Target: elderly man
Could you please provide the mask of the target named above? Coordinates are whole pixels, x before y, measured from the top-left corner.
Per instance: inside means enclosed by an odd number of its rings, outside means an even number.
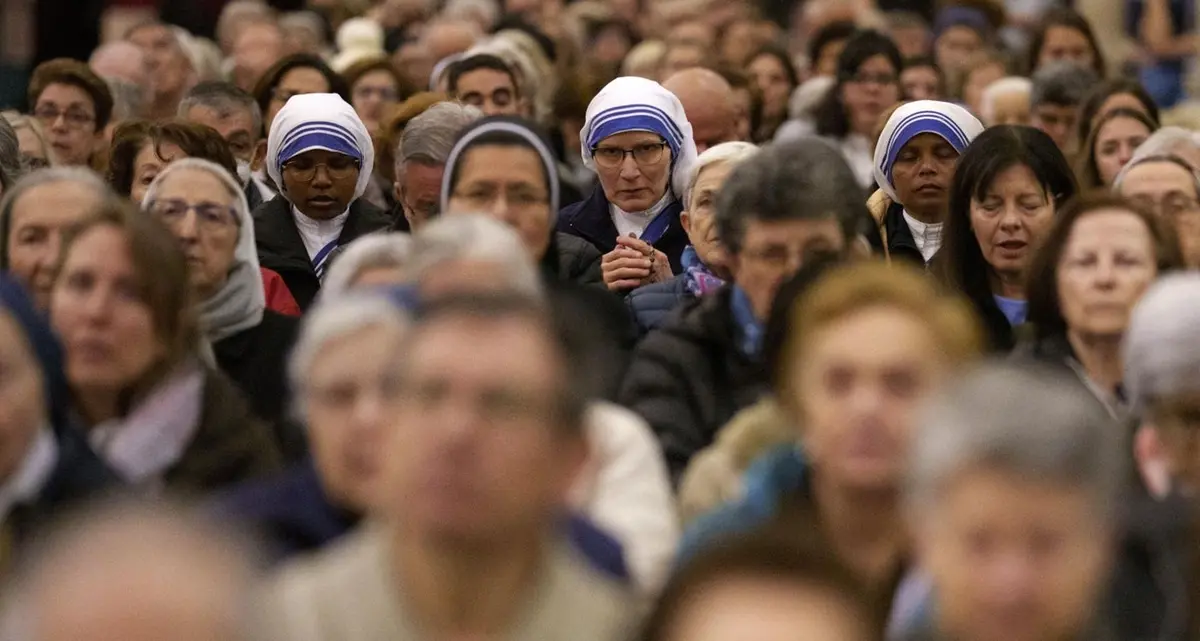
[[[693,137],[699,154],[710,148],[726,142],[739,141],[738,114],[732,87],[720,74],[706,68],[693,68],[674,73],[662,85],[677,96],[682,104],[686,115],[693,128]]]
[[[223,82],[205,82],[193,87],[180,103],[178,117],[186,121],[207,126],[217,131],[226,140],[237,162],[239,178],[245,186],[245,194],[251,211],[276,196],[275,189],[251,174],[251,164],[256,154],[266,143],[261,134],[263,123],[261,110],[253,97],[232,84]]]
[[[260,19],[248,24],[239,29],[233,43],[230,58],[233,64],[231,72],[233,81],[238,87],[246,91],[252,91],[258,81],[267,70],[285,55],[284,44],[284,33],[276,21]]]
[[[263,609],[272,638],[293,641],[351,641],[486,638],[533,640],[615,641],[627,637],[635,609],[627,590],[592,568],[565,540],[558,525],[567,513],[568,491],[587,456],[581,369],[572,365],[569,348],[542,307],[523,298],[479,294],[466,298],[444,299],[425,308],[394,357],[396,402],[383,477],[377,488],[377,521],[308,562],[287,567],[267,593]]]
[[[198,75],[184,49],[175,28],[163,23],[151,22],[132,28],[126,36],[127,41],[141,48],[147,60],[147,67],[153,89],[148,114],[151,118],[170,118],[175,115],[180,100],[197,80]]]
[[[1155,212],[1165,221],[1174,226],[1177,231],[1186,263],[1191,269],[1200,268],[1200,175],[1183,159],[1178,156],[1164,154],[1136,157],[1125,166],[1114,182],[1113,190],[1144,208]]]
[[[1047,65],[1033,75],[1030,102],[1032,125],[1049,135],[1067,157],[1072,157],[1077,146],[1084,141],[1073,141],[1072,132],[1076,129],[1077,111],[1090,89],[1100,81],[1095,72],[1087,68],[1066,61]]]
[[[394,194],[404,216],[395,216],[393,229],[400,231],[416,231],[427,221],[438,215],[445,164],[459,134],[465,127],[484,116],[476,107],[447,102],[435,105],[411,121],[405,129],[395,155],[395,175]]]

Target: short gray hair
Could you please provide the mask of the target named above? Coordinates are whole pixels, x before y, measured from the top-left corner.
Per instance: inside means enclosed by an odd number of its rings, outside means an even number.
[[[1168,153],[1147,155],[1140,155],[1140,146],[1139,152],[1135,152],[1133,157],[1118,173],[1113,182],[1112,188],[1114,192],[1120,194],[1129,174],[1136,168],[1144,164],[1163,163],[1174,165],[1190,175],[1193,187],[1197,196],[1200,196],[1200,174],[1186,159]]]
[[[1138,147],[1133,156],[1133,160],[1149,156],[1174,154],[1180,147],[1187,147],[1196,151],[1200,151],[1200,132],[1193,131],[1180,127],[1169,126],[1161,128],[1153,133]]]
[[[114,78],[108,78],[106,82],[113,97],[112,122],[119,122],[139,117],[144,109],[145,95],[143,88],[135,84]]]
[[[9,268],[7,251],[11,222],[12,210],[25,193],[39,186],[63,182],[76,183],[92,189],[96,195],[97,203],[115,195],[109,185],[95,172],[84,167],[66,166],[58,166],[44,169],[27,174],[15,183],[11,189],[6,188],[0,203],[0,270]]]
[[[1055,371],[998,362],[979,367],[942,391],[922,415],[912,449],[906,499],[915,516],[938,505],[940,496],[960,474],[976,467],[987,466],[1037,482],[1061,483],[1086,491],[1098,515],[1105,519],[1113,518],[1128,480],[1124,439],[1121,428],[1100,402],[1078,379]]]
[[[469,125],[482,118],[484,114],[477,107],[451,102],[441,102],[434,105],[410,121],[402,134],[397,155],[401,166],[411,160],[427,164],[445,164],[460,133]]]
[[[1135,410],[1144,410],[1156,399],[1200,390],[1200,274],[1193,272],[1181,272],[1164,276],[1149,288],[1132,312],[1123,343],[1124,383]]]
[[[686,209],[690,209],[692,205],[692,193],[702,172],[706,168],[718,165],[731,164],[735,166],[757,153],[759,148],[752,143],[736,141],[718,144],[701,153],[689,171],[685,192],[684,204]]]
[[[19,180],[23,173],[19,141],[16,132],[6,119],[0,118],[0,186],[5,192],[9,189]]]
[[[1031,108],[1046,104],[1066,106],[1079,106],[1092,88],[1101,80],[1094,70],[1071,62],[1061,61],[1046,65],[1032,75]]]
[[[995,114],[994,103],[998,97],[1012,93],[1020,93],[1028,97],[1032,95],[1033,83],[1029,78],[1017,76],[1009,76],[995,81],[986,86],[981,94],[979,107],[981,112],[979,116],[986,122],[993,120]]]
[[[841,152],[825,140],[809,137],[765,147],[736,167],[727,179],[717,199],[715,223],[723,245],[734,254],[740,252],[747,225],[752,220],[776,221],[833,219],[839,222],[848,241],[855,236],[868,218],[863,191]]]
[[[423,227],[413,238],[411,265],[418,282],[446,263],[461,261],[477,261],[495,264],[500,275],[515,293],[540,299],[543,295],[539,271],[518,235],[508,226],[485,216],[476,214],[458,214],[438,218]]]
[[[351,291],[353,282],[366,270],[381,268],[406,268],[411,254],[411,238],[405,233],[372,233],[356,239],[333,261],[325,275],[319,294],[321,302],[328,302],[339,298]]]
[[[357,292],[345,295],[332,302],[321,301],[305,316],[299,335],[289,357],[287,370],[292,397],[292,410],[294,417],[301,421],[305,421],[307,406],[304,392],[313,363],[325,346],[331,342],[373,327],[389,327],[404,332],[409,326],[408,315],[387,298],[376,293]]]
[[[252,134],[256,139],[261,137],[261,131],[263,124],[263,117],[261,109],[254,97],[231,83],[216,81],[211,81],[198,84],[189,91],[179,104],[177,115],[182,119],[186,119],[189,111],[195,107],[205,107],[225,116],[237,110],[244,110],[250,114],[252,122]]]

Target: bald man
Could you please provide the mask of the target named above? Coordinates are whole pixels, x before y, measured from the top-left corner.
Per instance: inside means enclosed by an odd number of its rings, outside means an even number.
[[[672,75],[662,85],[676,95],[682,103],[687,117],[693,128],[693,135],[699,154],[717,144],[739,140],[739,118],[731,85],[717,73],[708,69],[696,67],[680,71]]]

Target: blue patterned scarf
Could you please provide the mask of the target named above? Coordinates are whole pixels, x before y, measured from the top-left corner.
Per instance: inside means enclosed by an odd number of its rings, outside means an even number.
[[[699,297],[715,291],[725,284],[723,280],[715,276],[702,262],[693,246],[687,245],[681,256],[681,263],[683,267],[687,290],[694,296]]]

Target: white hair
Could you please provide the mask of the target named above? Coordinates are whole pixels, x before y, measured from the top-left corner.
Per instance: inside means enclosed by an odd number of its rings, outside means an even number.
[[[518,294],[540,298],[543,293],[539,272],[519,236],[508,226],[485,216],[476,214],[456,214],[439,217],[421,229],[414,237],[410,265],[418,282],[446,263],[461,261],[476,261],[494,264],[506,284]]]
[[[377,327],[392,328],[401,333],[409,327],[409,316],[395,304],[377,293],[355,293],[340,297],[335,301],[321,301],[305,317],[298,337],[289,357],[287,373],[293,398],[292,405],[293,415],[302,422],[306,415],[306,396],[304,392],[314,362],[319,354],[329,343],[368,329]]]
[[[480,22],[482,27],[489,29],[496,24],[500,16],[500,8],[496,0],[449,0],[441,12],[442,16],[451,19]]]
[[[790,119],[805,120],[811,118],[814,110],[825,98],[828,93],[836,84],[836,79],[831,76],[817,76],[806,81],[795,88],[790,96],[788,104]]]
[[[1029,78],[1017,76],[1009,76],[995,81],[988,85],[981,94],[980,105],[981,113],[979,115],[985,123],[993,120],[994,114],[993,104],[999,96],[1011,93],[1021,93],[1027,96],[1032,96],[1033,83]]]
[[[355,280],[366,270],[380,268],[406,268],[411,254],[411,238],[405,233],[372,233],[354,240],[331,264],[325,275],[319,294],[321,302],[331,302],[344,296],[351,291]]]
[[[731,164],[735,166],[758,152],[758,146],[748,142],[733,141],[719,144],[712,147],[700,154],[689,173],[686,185],[684,201],[685,209],[690,209],[692,205],[692,195],[700,175],[706,168],[721,164]]]
[[[1193,131],[1180,127],[1169,126],[1161,128],[1153,133],[1138,147],[1133,156],[1134,160],[1144,157],[1175,154],[1180,147],[1189,147],[1193,150],[1200,150],[1200,132]]]

